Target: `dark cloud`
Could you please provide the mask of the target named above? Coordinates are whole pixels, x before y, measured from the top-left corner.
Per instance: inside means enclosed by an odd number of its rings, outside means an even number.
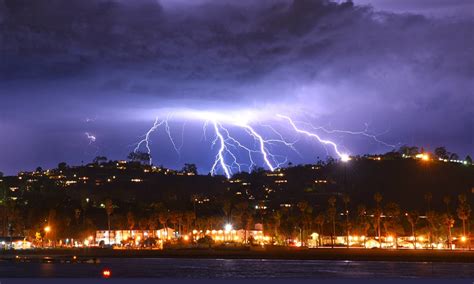
[[[293,114],[309,113],[315,123],[331,124],[341,128],[360,128],[366,121],[379,131],[390,129],[389,139],[395,142],[436,144],[439,140],[466,154],[473,147],[473,130],[474,51],[473,19],[467,17],[433,18],[417,13],[393,13],[345,2],[305,0],[285,1],[187,1],[123,0],[0,0],[0,85],[4,103],[0,105],[0,119],[6,124],[24,125],[35,124],[38,129],[44,127],[38,117],[48,116],[53,120],[61,120],[57,127],[66,128],[87,116],[99,115],[110,123],[107,127],[113,128],[117,118],[125,120],[134,118],[123,115],[124,111],[150,109],[179,105],[204,109],[214,104],[228,108],[278,106]],[[362,151],[372,151],[372,148],[354,146]]]

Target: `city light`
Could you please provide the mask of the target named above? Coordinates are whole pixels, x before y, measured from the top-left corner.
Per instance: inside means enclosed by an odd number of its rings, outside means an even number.
[[[44,230],[47,234],[48,233],[51,231],[51,227],[50,226],[46,226],[45,228],[44,226]]]
[[[226,224],[224,228],[225,232],[228,233],[231,231],[232,231],[233,227],[231,224]]]
[[[104,278],[110,278],[111,276],[111,271],[108,269],[104,269],[102,272],[103,279]]]
[[[417,154],[415,157],[420,159],[424,161],[429,161],[430,159],[430,158],[429,154],[425,153],[420,153],[422,154]]]
[[[350,161],[350,159],[349,155],[345,154],[341,154],[341,160],[342,162],[346,162]]]

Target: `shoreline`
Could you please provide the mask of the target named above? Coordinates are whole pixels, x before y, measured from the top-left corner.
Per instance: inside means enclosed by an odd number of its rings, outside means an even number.
[[[428,250],[399,250],[377,249],[355,249],[337,248],[333,249],[327,248],[303,249],[275,248],[261,250],[239,249],[176,249],[154,250],[117,250],[107,249],[89,248],[87,249],[43,249],[27,251],[2,251],[0,254],[0,259],[12,259],[18,256],[35,258],[48,257],[56,257],[103,258],[181,258],[204,259],[268,259],[291,260],[337,260],[360,261],[386,261],[409,262],[449,262],[474,263],[474,250],[468,251]]]

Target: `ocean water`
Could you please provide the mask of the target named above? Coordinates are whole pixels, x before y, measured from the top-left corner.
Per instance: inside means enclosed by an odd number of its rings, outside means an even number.
[[[219,279],[226,278],[351,278],[468,278],[474,278],[474,263],[409,262],[357,261],[307,260],[277,260],[255,259],[185,259],[163,258],[101,258],[99,264],[74,263],[18,263],[7,261],[0,262],[0,278],[28,278],[47,277],[90,278],[102,277],[103,269],[108,268],[112,274],[112,278],[215,278]]]

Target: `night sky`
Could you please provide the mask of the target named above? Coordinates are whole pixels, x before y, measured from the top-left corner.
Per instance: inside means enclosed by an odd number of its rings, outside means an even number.
[[[276,114],[288,115],[299,121],[302,128],[322,126],[330,130],[340,129],[377,134],[382,143],[363,135],[318,132],[322,137],[334,140],[349,154],[384,153],[404,144],[422,146],[429,150],[442,145],[463,157],[474,154],[474,2],[469,0],[434,0],[430,1],[384,0],[334,1],[235,1],[81,0],[0,0],[0,171],[9,174],[38,167],[51,168],[63,161],[73,165],[90,162],[96,155],[104,155],[111,159],[124,159],[153,124],[155,117],[171,115],[168,126],[181,153],[176,153],[163,128],[150,135],[153,163],[179,169],[185,162],[196,163],[201,174],[209,171],[217,151],[212,132],[203,133],[203,121],[182,114],[191,111],[243,116],[266,137],[277,135],[270,127],[295,143],[295,151],[276,145],[271,150],[294,163],[310,163],[334,153],[313,140],[297,135]],[[244,143],[253,144],[244,132],[229,125],[229,131]],[[88,139],[86,132],[96,137],[95,141]]]

